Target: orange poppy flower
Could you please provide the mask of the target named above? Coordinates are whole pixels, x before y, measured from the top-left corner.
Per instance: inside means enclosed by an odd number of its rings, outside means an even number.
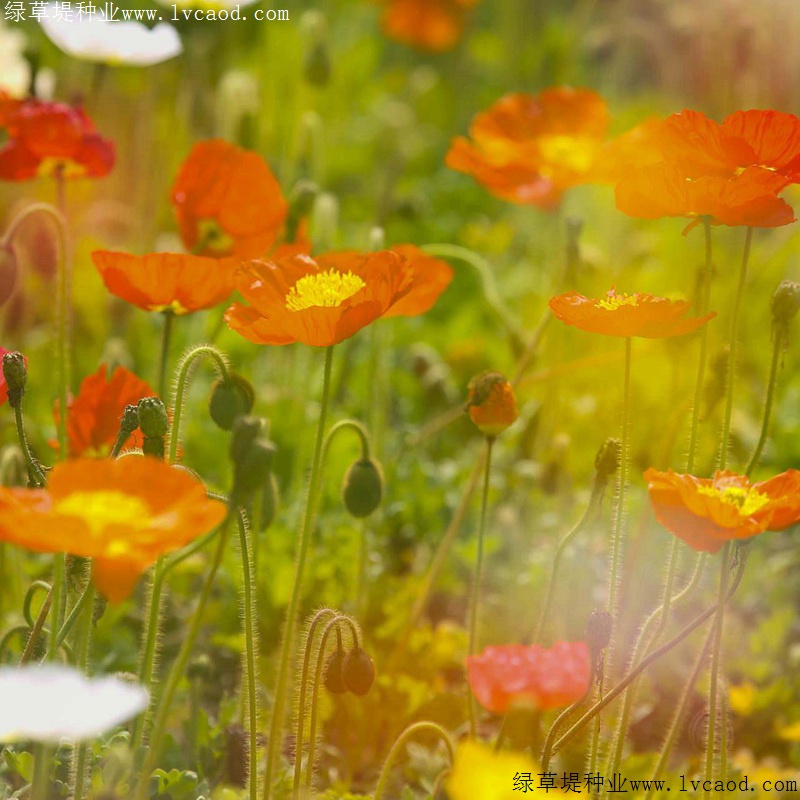
[[[680,168],[662,162],[631,170],[616,186],[616,204],[618,209],[633,217],[654,219],[666,216],[694,218],[695,222],[687,228],[686,232],[703,217],[709,218],[712,224],[732,226],[776,227],[795,222],[794,210],[776,194],[787,185],[787,179],[775,172],[761,167],[747,167],[734,177],[728,178],[715,175],[706,175],[690,180]]]
[[[487,372],[474,377],[469,383],[467,407],[472,421],[486,437],[496,437],[515,422],[518,416],[518,409],[513,387],[501,373]]]
[[[225,319],[229,326],[249,340],[261,344],[281,345],[296,342],[317,346],[329,346],[340,342],[388,312],[399,301],[413,292],[415,275],[411,262],[399,254],[390,250],[366,254],[351,252],[330,253],[313,258],[303,255],[271,261],[252,261],[241,266],[235,277],[236,287],[250,305],[235,303],[226,312]],[[418,314],[428,307],[430,294],[421,282]],[[406,306],[404,314],[413,313],[414,309]]]
[[[4,90],[0,89],[0,129],[5,127],[10,116],[21,106],[23,101],[12,97],[9,93]]]
[[[387,317],[406,316],[418,316],[430,310],[452,280],[454,273],[452,267],[443,260],[430,256],[413,244],[403,244],[391,248],[391,251],[401,256],[412,270],[412,282],[408,293],[394,303],[383,316]]]
[[[47,489],[0,488],[0,539],[39,552],[65,552],[94,559],[93,579],[99,591],[113,602],[119,602],[130,595],[142,573],[161,555],[181,547],[197,537],[210,531],[224,519],[227,510],[223,503],[207,498],[203,485],[185,472],[152,458],[130,456],[116,460],[74,459],[57,464],[50,475]]]
[[[496,196],[513,202],[551,208],[558,206],[564,189],[587,182],[603,143],[608,125],[608,116],[605,101],[592,90],[558,87],[546,90],[538,95],[513,94],[503,97],[486,111],[476,116],[470,128],[471,141],[462,137],[455,138],[446,158],[448,167],[470,174]]]
[[[568,642],[558,641],[550,648],[544,648],[539,645],[526,646],[519,644],[486,647],[481,654],[466,658],[468,682],[477,699],[488,710],[501,715],[516,706],[524,706],[542,710],[566,706],[582,697],[589,688],[591,669],[589,648],[585,642]]]
[[[0,179],[19,181],[58,174],[62,178],[103,177],[109,173],[115,161],[115,151],[113,143],[97,133],[92,122],[82,109],[55,102],[45,102],[29,99],[6,115],[5,125],[10,138],[0,150]]]
[[[227,299],[233,291],[233,275],[238,259],[218,259],[185,254],[165,253],[153,253],[141,256],[109,251],[93,251],[92,259],[101,276],[106,287],[112,294],[146,311],[170,311],[179,315],[213,307]]]
[[[435,52],[444,52],[454,48],[462,36],[468,11],[479,0],[388,0],[382,19],[383,32],[389,37],[399,42],[424,50]]]
[[[122,415],[127,405],[136,404],[142,398],[154,396],[156,392],[144,381],[123,366],[117,366],[111,376],[107,379],[107,366],[103,363],[94,374],[88,376],[82,381],[78,394],[69,405],[67,420],[68,451],[71,458],[87,455],[98,456],[107,456],[116,441]],[[123,446],[130,447],[141,447],[142,442],[139,432],[134,432]],[[60,412],[57,402],[54,408],[55,425],[59,424]]]
[[[287,206],[278,183],[265,161],[259,154],[242,149],[221,139],[197,142],[181,167],[172,189],[171,198],[184,244],[193,254],[213,257],[238,256],[244,258],[264,257],[279,239],[287,214]]]
[[[551,298],[549,306],[557,318],[584,331],[618,337],[669,338],[686,334],[696,330],[715,316],[715,311],[698,318],[683,318],[691,303],[684,301],[675,301],[645,293],[619,294],[612,288],[603,299],[591,299],[573,291]]]
[[[660,471],[650,468],[644,473],[656,518],[664,527],[687,543],[696,551],[716,553],[726,541],[750,538],[767,530],[779,531],[800,522],[800,471],[788,470],[768,480],[751,484],[747,477],[725,470],[716,472],[713,479],[701,479],[691,475]]]

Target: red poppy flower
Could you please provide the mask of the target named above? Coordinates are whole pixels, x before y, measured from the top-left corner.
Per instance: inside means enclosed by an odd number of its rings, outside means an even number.
[[[683,318],[691,304],[685,301],[675,301],[645,293],[619,294],[612,288],[603,299],[591,299],[573,291],[551,298],[549,305],[556,317],[567,324],[575,326],[584,331],[618,337],[669,338],[692,332],[717,315],[713,312],[697,318]]]
[[[470,128],[471,141],[460,136],[454,140],[446,159],[449,167],[472,175],[492,193],[509,201],[549,208],[557,207],[564,189],[587,182],[604,140],[608,125],[608,115],[605,103],[600,96],[591,90],[556,87],[536,95],[514,94],[503,97],[486,111],[476,116]]]
[[[98,589],[114,603],[129,596],[142,572],[161,555],[181,547],[197,537],[211,531],[226,515],[226,504],[208,498],[202,484],[193,477],[154,458],[131,456],[115,460],[75,459],[56,464],[50,476],[47,489],[0,488],[0,539],[39,552],[65,552],[94,559],[93,579]]]
[[[341,342],[380,317],[388,315],[397,303],[407,299],[398,312],[407,315],[425,313],[442,287],[440,268],[436,266],[427,279],[415,271],[426,259],[409,259],[397,252],[383,251],[366,254],[351,252],[330,253],[313,258],[303,255],[271,261],[252,261],[240,268],[235,275],[236,287],[250,305],[235,303],[228,309],[225,318],[230,327],[251,341],[261,344],[281,345],[296,341],[315,346],[328,346]]]
[[[233,291],[233,272],[239,260],[233,259],[217,259],[184,254],[166,253],[155,253],[139,256],[119,252],[103,251],[93,251],[92,258],[107,289],[116,296],[147,311],[170,311],[179,315],[213,307],[227,299]]]
[[[23,101],[13,97],[4,90],[0,89],[0,129],[5,127],[10,116],[21,106]]]
[[[467,657],[467,672],[469,685],[481,705],[493,713],[504,714],[517,705],[542,710],[566,706],[582,697],[589,688],[591,669],[589,648],[585,642],[568,642],[558,641],[549,649],[538,645],[526,646],[518,644],[486,647],[480,655]]]
[[[401,256],[411,269],[412,275],[411,286],[408,293],[394,303],[383,316],[387,317],[406,316],[418,316],[430,310],[452,280],[454,274],[452,267],[443,260],[430,256],[413,244],[404,244],[391,248],[391,251]]]
[[[116,441],[123,412],[128,404],[136,404],[142,398],[153,396],[157,393],[144,381],[122,366],[117,366],[110,378],[107,378],[107,366],[103,363],[94,374],[88,376],[82,381],[78,394],[68,406],[67,431],[69,456],[74,458],[86,455],[107,456]],[[141,436],[136,431],[125,443],[125,447],[141,447]],[[58,426],[60,415],[57,403],[53,413]]]
[[[716,472],[713,479],[702,479],[690,475],[659,471],[651,468],[644,473],[656,518],[665,528],[686,542],[696,551],[716,553],[726,541],[750,538],[767,530],[779,531],[800,522],[800,471],[788,470],[768,480],[751,484],[748,478],[726,470]]]
[[[382,23],[385,34],[396,41],[424,50],[435,52],[443,52],[453,49],[462,35],[468,9],[475,5],[478,0],[387,0],[387,5],[383,14]]]
[[[709,218],[713,224],[731,226],[776,227],[792,223],[795,219],[793,209],[776,194],[787,185],[787,180],[778,173],[759,167],[748,167],[731,179],[710,174],[689,180],[680,169],[662,162],[632,170],[616,186],[616,207],[630,216],[649,219],[665,217]]]
[[[62,178],[103,177],[109,173],[115,161],[114,143],[97,133],[92,122],[82,109],[55,102],[43,102],[32,99],[24,102],[7,116],[5,124],[10,138],[0,150],[0,179],[16,181],[57,174]]]
[[[213,257],[236,256],[244,258],[256,258],[266,256],[279,239],[287,214],[287,204],[282,195],[280,186],[262,157],[257,153],[244,150],[221,139],[196,143],[181,167],[172,189],[171,198],[184,244],[193,254]]]

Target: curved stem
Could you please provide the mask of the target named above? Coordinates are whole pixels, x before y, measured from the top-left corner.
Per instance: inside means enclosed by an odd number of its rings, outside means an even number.
[[[91,572],[90,572],[86,587],[73,607],[61,628],[58,632],[56,639],[56,647],[60,648],[82,613],[85,608],[92,605],[96,594],[94,586],[91,579]]]
[[[388,782],[390,771],[401,752],[403,748],[411,738],[421,731],[426,731],[437,734],[446,745],[451,765],[455,762],[455,747],[450,736],[444,728],[434,722],[424,721],[410,724],[396,740],[389,752],[383,766],[375,789],[374,800],[382,800]]]
[[[36,488],[43,488],[47,482],[46,476],[40,465],[33,457],[30,450],[25,431],[22,407],[22,398],[14,406],[15,421],[18,440],[25,460],[30,483]]]
[[[173,419],[169,434],[168,463],[175,463],[180,439],[180,431],[186,390],[191,368],[196,360],[201,357],[210,357],[221,377],[226,380],[229,378],[229,368],[226,358],[218,349],[211,345],[200,345],[193,348],[184,355],[180,361],[172,401]]]
[[[522,352],[526,350],[525,333],[522,327],[517,321],[500,296],[494,278],[494,270],[492,266],[486,259],[469,249],[461,246],[449,244],[432,244],[423,246],[422,250],[430,255],[444,258],[457,259],[472,266],[479,278],[484,298],[498,321],[507,331],[518,351]]]
[[[53,587],[50,588],[34,624],[30,629],[30,633],[20,660],[20,665],[27,663],[32,657],[36,643],[49,613],[53,600]]]
[[[730,427],[732,414],[736,364],[737,360],[739,320],[746,282],[749,257],[752,243],[753,228],[748,226],[747,230],[737,289],[734,301],[729,339],[729,354],[727,370],[726,391],[726,403],[721,437],[719,467],[722,470],[726,469],[729,449]]]
[[[774,398],[783,340],[779,331],[775,331],[771,364],[761,429],[759,439],[755,449],[746,467],[745,474],[749,476],[757,465],[768,437]]]
[[[145,762],[140,774],[135,796],[136,800],[145,800],[147,796],[150,776],[158,762],[167,720],[178,685],[184,674],[185,669],[199,632],[203,614],[218,570],[221,563],[228,537],[230,519],[233,515],[229,512],[221,526],[218,544],[199,598],[178,654],[173,664],[158,703],[153,732]]]
[[[272,784],[282,736],[285,713],[287,687],[294,639],[305,568],[320,492],[320,472],[324,434],[330,397],[331,374],[333,347],[327,347],[325,357],[321,405],[311,469],[306,506],[299,538],[297,558],[293,586],[286,618],[270,727],[270,734],[266,749],[267,753],[264,787],[264,800],[269,800],[272,793]]]
[[[248,777],[250,800],[258,800],[258,711],[257,696],[258,674],[256,655],[257,645],[257,631],[254,589],[255,585],[255,577],[252,556],[252,532],[241,509],[237,512],[243,577],[243,596],[242,601],[244,613],[245,657],[249,728],[248,732],[249,742]]]
[[[358,630],[352,619],[346,615],[337,615],[327,623],[321,637],[315,669],[314,681],[312,690],[311,709],[309,725],[309,750],[306,769],[306,795],[310,797],[316,750],[316,736],[319,687],[322,682],[322,671],[325,660],[325,650],[331,631],[336,630],[339,644],[341,643],[340,623],[344,624],[350,629],[354,650],[359,648]],[[302,754],[300,748],[296,748],[295,777],[299,778],[298,764],[301,760]],[[302,735],[299,721],[298,721],[298,736]]]
[[[731,541],[727,541],[723,548],[719,588],[719,595],[714,626],[709,694],[709,715],[705,769],[705,781],[714,781],[714,763],[717,723],[717,692],[722,659],[721,647],[725,608],[727,601],[727,590],[730,572]],[[722,781],[726,781],[727,763],[726,754],[721,746],[720,751],[720,776]],[[710,791],[704,791],[704,798],[710,797]],[[722,719],[723,730],[727,724],[727,720]]]
[[[358,436],[360,441],[362,452],[362,459],[366,460],[370,458],[370,450],[369,435],[365,426],[361,423],[355,420],[346,419],[339,421],[330,427],[326,435],[323,446],[322,462],[323,466],[326,462],[329,450],[332,443],[337,434],[344,430],[353,430]]]
[[[468,653],[469,657],[475,655],[477,634],[477,618],[483,575],[483,562],[484,540],[486,524],[491,466],[494,437],[486,437],[486,449],[480,518],[477,540],[477,551],[470,606]],[[468,684],[467,686],[470,732],[472,739],[476,738],[477,728],[477,718],[476,701]]]

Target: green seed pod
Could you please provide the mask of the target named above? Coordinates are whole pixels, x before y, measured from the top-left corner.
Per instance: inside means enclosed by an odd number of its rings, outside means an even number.
[[[270,528],[276,516],[279,502],[279,489],[277,481],[273,473],[270,474],[263,488],[260,513],[259,530],[263,532]]]
[[[346,655],[342,666],[343,680],[348,690],[359,696],[366,695],[374,681],[375,675],[374,662],[363,649],[359,648],[351,651]]]
[[[383,493],[383,477],[381,469],[377,462],[371,459],[362,459],[353,463],[348,470],[343,481],[342,494],[343,503],[348,512],[356,518],[364,518],[373,513],[379,507]]]
[[[2,364],[3,373],[6,383],[9,404],[12,408],[16,408],[20,402],[25,390],[27,379],[27,366],[25,357],[20,352],[8,352],[3,355]]]
[[[245,378],[237,374],[231,373],[228,380],[219,379],[214,383],[209,403],[209,412],[213,421],[223,430],[231,430],[236,418],[250,413],[254,404],[255,396],[252,386]]]
[[[346,656],[345,652],[340,646],[328,659],[325,665],[323,682],[326,689],[334,694],[343,694],[347,692],[348,688],[344,680],[343,667]]]
[[[138,407],[139,427],[146,438],[163,438],[167,433],[169,421],[167,411],[165,405],[161,399],[157,397],[150,397],[139,400]]]

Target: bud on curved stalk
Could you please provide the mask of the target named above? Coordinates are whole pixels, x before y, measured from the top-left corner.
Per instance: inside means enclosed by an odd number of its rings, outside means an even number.
[[[10,406],[16,409],[19,405],[24,394],[27,381],[27,366],[25,357],[20,352],[8,352],[3,355],[2,362],[2,368],[8,394],[8,401]]]
[[[169,425],[169,421],[166,407],[161,399],[157,397],[149,397],[140,400],[137,407],[138,413],[139,426],[144,437],[143,446],[143,451],[145,455],[163,459],[165,452],[165,438]]]
[[[217,426],[226,431],[230,431],[238,417],[249,414],[254,404],[255,394],[252,386],[243,376],[230,372],[227,378],[219,378],[214,382],[209,403],[209,414]]]
[[[375,674],[375,667],[372,658],[362,649],[357,646],[347,654],[342,665],[342,671],[344,683],[348,690],[358,696],[363,696],[368,692],[374,682]]]
[[[382,471],[379,464],[373,458],[362,458],[352,464],[345,475],[342,487],[342,498],[344,506],[351,515],[358,519],[367,517],[377,509],[382,499],[384,482]]]
[[[230,499],[232,506],[241,505],[251,498],[254,493],[263,488],[270,477],[276,446],[261,432],[266,430],[266,420],[245,416],[239,416],[234,420],[233,435],[231,441],[230,455],[234,463],[234,476]]]
[[[513,388],[507,379],[499,372],[484,372],[472,378],[468,387],[468,400],[466,407],[473,422],[486,437],[494,438],[508,428],[518,418],[518,410]]]

